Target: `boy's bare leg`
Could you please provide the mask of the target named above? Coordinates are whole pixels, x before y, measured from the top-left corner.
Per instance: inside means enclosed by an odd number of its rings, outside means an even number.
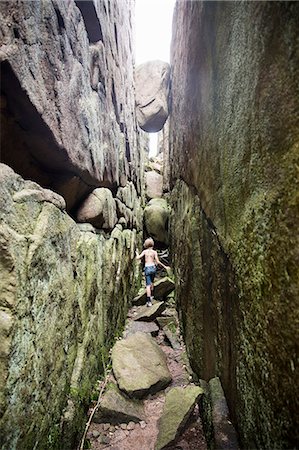
[[[153,299],[153,298],[154,284],[152,283],[150,287],[151,289],[151,299]]]
[[[147,285],[146,287],[146,291],[147,297],[151,297],[151,285]]]

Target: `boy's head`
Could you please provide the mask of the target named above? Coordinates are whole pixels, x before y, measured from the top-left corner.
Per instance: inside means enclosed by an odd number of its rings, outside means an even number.
[[[154,247],[154,240],[151,238],[149,238],[145,240],[144,245],[144,249],[148,249],[149,248]]]

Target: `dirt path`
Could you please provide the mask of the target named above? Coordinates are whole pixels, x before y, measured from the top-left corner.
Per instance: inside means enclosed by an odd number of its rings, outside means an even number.
[[[173,349],[168,342],[163,329],[160,329],[155,339],[167,357],[167,364],[172,376],[172,383],[165,391],[161,391],[154,395],[148,397],[144,400],[145,420],[138,423],[131,422],[128,424],[111,425],[110,423],[92,423],[87,434],[87,439],[90,444],[90,448],[97,450],[102,450],[106,449],[115,450],[154,450],[155,443],[158,433],[157,423],[162,413],[165,397],[165,393],[169,389],[176,386],[185,386],[189,384],[191,380],[191,376],[188,372],[188,363],[186,355],[184,343],[178,333],[178,327],[176,336],[180,345],[178,349]],[[198,406],[196,406],[184,432],[175,445],[168,448],[180,450],[207,450],[207,447],[202,427]],[[134,307],[129,310],[127,327],[137,314],[141,307]],[[163,316],[173,314],[177,319],[175,310],[170,308],[161,315]],[[110,379],[113,380],[113,374]]]

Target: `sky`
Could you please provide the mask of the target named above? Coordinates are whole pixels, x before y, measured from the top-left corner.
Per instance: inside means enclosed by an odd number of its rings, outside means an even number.
[[[175,0],[136,0],[135,18],[136,30],[135,40],[136,52],[136,66],[147,61],[159,59],[166,62],[170,62],[170,46],[171,40],[172,18]],[[155,156],[157,147],[157,133],[149,133],[149,143],[150,149],[149,156]]]
[[[135,39],[136,51],[136,63],[137,65],[150,60],[158,59],[169,62],[170,58],[171,26],[172,28],[172,16],[175,0],[136,0],[135,18],[136,28],[136,35]]]

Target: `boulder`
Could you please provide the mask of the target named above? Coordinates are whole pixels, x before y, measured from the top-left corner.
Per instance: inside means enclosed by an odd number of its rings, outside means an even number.
[[[165,199],[159,198],[153,198],[147,205],[144,210],[144,217],[145,227],[148,234],[153,237],[153,239],[161,243],[168,245],[169,240],[168,229],[168,224],[170,209]]]
[[[159,299],[163,299],[164,298],[171,292],[175,289],[175,284],[169,277],[165,277],[155,282],[154,283],[154,294],[155,298]],[[146,289],[144,289],[139,292],[137,296],[133,298],[132,302],[136,305],[140,305],[145,304],[146,300]]]
[[[116,204],[114,199],[110,190],[106,188],[97,188],[91,193],[83,203],[79,209],[77,213],[77,220],[80,222],[86,222],[90,223],[96,227],[105,229],[110,231],[114,227],[117,222],[116,208]]]
[[[112,352],[112,368],[119,387],[123,391],[132,398],[142,398],[149,394],[153,394],[166,387],[171,381],[171,376],[166,362],[166,358],[163,352],[153,338],[145,333],[138,332],[125,339],[118,341],[114,346]]]
[[[152,321],[158,316],[162,313],[165,308],[165,303],[163,302],[156,302],[150,307],[144,306],[140,308],[140,311],[134,319],[136,321]]]
[[[153,336],[157,335],[159,330],[159,328],[154,322],[138,321],[133,321],[135,322],[131,322],[124,332],[124,336],[125,338],[137,332],[149,333]]]
[[[142,401],[130,399],[124,396],[118,389],[116,385],[111,385],[105,393],[102,400],[99,408],[93,417],[93,421],[99,423],[107,422],[112,423],[121,423],[138,422],[145,419],[145,415]]]
[[[174,443],[182,431],[188,420],[199,398],[203,392],[202,388],[192,385],[184,387],[177,387],[170,389],[166,396],[165,403],[162,415],[158,422],[158,427],[159,431],[155,447],[155,450],[160,450]]]
[[[177,338],[177,336],[167,326],[166,326],[164,327],[163,328],[163,332],[165,333],[166,339],[170,344],[173,349],[177,350],[181,348],[181,345]]]
[[[58,194],[48,189],[42,189],[38,184],[35,188],[24,189],[18,192],[13,196],[13,200],[17,203],[23,203],[31,201],[34,202],[48,202],[54,204],[58,208],[65,211],[66,205],[64,198]]]
[[[153,171],[146,172],[146,194],[149,199],[158,198],[162,197],[163,191],[163,176],[155,171],[156,170],[151,170]]]
[[[170,66],[168,63],[160,61],[150,61],[137,67],[135,73],[136,99],[136,111],[138,124],[145,132],[157,132],[162,129],[168,117],[169,112],[168,107],[169,83],[170,79]]]

